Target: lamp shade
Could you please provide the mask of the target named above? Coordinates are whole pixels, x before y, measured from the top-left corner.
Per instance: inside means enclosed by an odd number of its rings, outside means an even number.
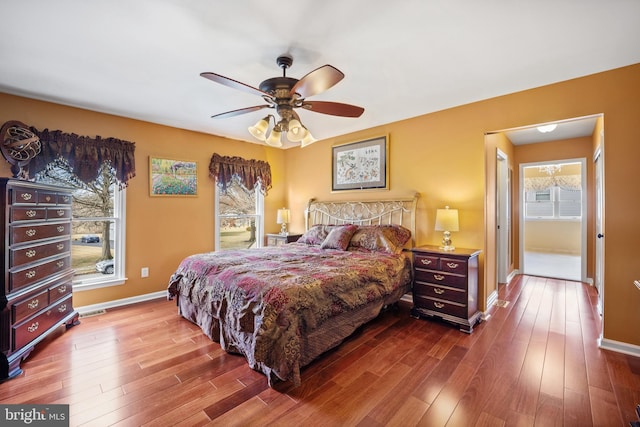
[[[248,129],[252,136],[261,141],[266,141],[266,134],[269,124],[269,115],[259,121],[254,125],[248,128]]]
[[[277,211],[277,224],[286,224],[290,222],[290,210],[286,208],[282,208]]]
[[[459,231],[458,209],[450,209],[447,205],[444,209],[437,209],[435,224],[435,231]]]
[[[266,143],[271,146],[277,147],[281,147],[282,145],[281,136],[281,132],[275,128],[273,128],[269,136],[266,140]]]

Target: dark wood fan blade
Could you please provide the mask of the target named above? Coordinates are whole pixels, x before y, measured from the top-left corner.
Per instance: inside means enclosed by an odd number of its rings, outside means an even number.
[[[204,72],[200,74],[203,77],[220,84],[236,89],[253,94],[261,96],[267,95],[269,98],[273,98],[272,95],[259,89],[224,76],[215,73],[209,72]]]
[[[343,103],[319,101],[305,101],[302,105],[302,107],[311,111],[324,114],[348,117],[358,117],[362,115],[364,111],[364,108],[357,106]]]
[[[266,105],[261,105],[243,108],[222,113],[211,116],[211,118],[226,118],[235,116],[248,113],[262,109],[272,107],[271,105],[265,104]]]
[[[301,98],[306,98],[323,92],[335,85],[344,78],[344,74],[333,66],[329,65],[325,65],[310,72],[300,79],[293,87],[290,92],[290,96],[297,92]]]

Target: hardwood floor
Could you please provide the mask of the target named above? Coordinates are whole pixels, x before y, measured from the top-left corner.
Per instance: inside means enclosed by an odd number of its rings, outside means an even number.
[[[338,347],[307,367],[302,374],[303,385],[294,389],[286,382],[269,389],[265,376],[249,369],[243,357],[227,354],[202,334],[199,328],[178,316],[174,302],[160,300],[112,310],[102,315],[84,318],[81,324],[64,333],[64,329],[38,347],[23,364],[24,374],[0,385],[0,403],[62,403],[70,405],[70,424],[93,426],[194,426],[198,425],[359,426],[496,426],[509,425],[626,426],[636,418],[635,407],[640,401],[640,359],[596,348],[599,327],[594,308],[596,296],[593,288],[581,283],[521,275],[510,285],[500,290],[498,299],[509,302],[505,307],[493,307],[490,319],[478,325],[470,336],[443,322],[410,318],[407,305],[381,315]]]

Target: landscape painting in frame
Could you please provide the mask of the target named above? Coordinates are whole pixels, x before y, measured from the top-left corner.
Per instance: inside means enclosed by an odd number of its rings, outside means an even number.
[[[387,160],[388,144],[386,136],[376,138],[358,142],[339,145],[332,147],[332,191],[351,190],[384,189],[388,189],[388,169]]]
[[[150,157],[150,196],[190,196],[192,197],[197,195],[197,165],[195,161],[176,160],[154,157]]]

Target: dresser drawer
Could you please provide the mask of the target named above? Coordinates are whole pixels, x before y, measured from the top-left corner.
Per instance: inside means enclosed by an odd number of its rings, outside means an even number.
[[[422,268],[438,270],[440,269],[440,259],[436,256],[432,256],[421,254],[416,253],[414,256],[414,264],[415,268]]]
[[[436,271],[417,269],[415,271],[415,280],[435,284],[440,284],[463,289],[467,289],[467,280],[466,276],[447,273],[440,271]]]
[[[42,239],[65,236],[71,235],[71,224],[67,222],[67,223],[32,225],[11,226],[10,233],[10,244],[14,244],[34,241]]]
[[[71,243],[70,245],[70,240],[67,240],[32,246],[14,250],[12,248],[10,255],[10,263],[9,268],[16,267],[25,264],[35,262],[48,257],[62,254],[70,251]]]
[[[24,321],[13,326],[13,349],[21,348],[44,333],[55,324],[64,318],[65,316],[73,311],[72,304],[72,298],[71,295],[66,298],[40,312],[40,313]]]
[[[39,190],[38,193],[38,203],[41,204],[57,204],[58,198],[58,193],[54,191]]]
[[[46,219],[47,213],[46,208],[26,207],[22,207],[13,206],[11,209],[10,218],[10,222],[22,221],[35,220],[41,220]]]
[[[428,297],[446,300],[463,304],[467,304],[467,293],[465,289],[456,288],[447,286],[440,286],[416,281],[414,283],[413,290],[414,294],[420,297]]]
[[[68,194],[57,194],[57,204],[60,205],[68,205],[70,206],[72,202],[72,196]]]
[[[33,188],[23,188],[16,185],[12,190],[11,204],[36,204],[38,200],[37,197],[37,190]]]
[[[33,315],[44,308],[49,304],[49,289],[45,289],[38,293],[12,305],[12,319],[13,323],[18,323],[27,318]]]
[[[47,219],[51,220],[64,219],[70,219],[72,216],[72,211],[70,207],[53,207],[47,209]]]
[[[55,259],[17,271],[13,271],[9,273],[9,291],[11,292],[37,282],[56,273],[62,272],[71,268],[71,258],[70,255],[65,257]]]
[[[416,296],[416,301],[420,308],[460,318],[467,318],[467,305],[428,297]]]
[[[48,293],[49,291],[49,302],[52,304],[58,300],[63,298],[72,293],[72,282],[70,277],[65,283],[58,284],[49,288]]]

